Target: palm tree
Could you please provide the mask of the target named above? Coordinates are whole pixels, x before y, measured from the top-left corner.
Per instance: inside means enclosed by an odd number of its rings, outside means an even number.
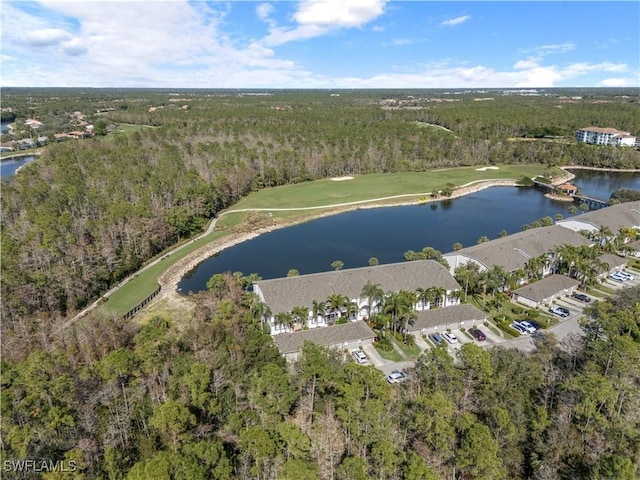
[[[279,326],[281,330],[283,326],[291,329],[294,323],[293,315],[289,312],[280,312],[275,315],[274,321],[274,325]]]
[[[538,281],[542,276],[542,271],[544,267],[547,260],[547,256],[548,255],[544,254],[536,257],[532,257],[526,262],[525,266],[525,270],[529,279],[534,278]]]
[[[525,269],[516,269],[509,273],[506,279],[506,286],[509,290],[513,290],[517,288],[522,280],[526,275]]]
[[[606,247],[610,247],[610,240],[613,236],[613,233],[608,226],[601,225],[598,230],[598,242],[601,248],[608,251],[610,250]]]
[[[261,301],[260,297],[254,292],[247,292],[244,297],[252,317],[257,320],[259,319],[261,323],[261,326],[263,326],[265,321],[271,314],[269,307],[265,303]]]
[[[426,288],[419,287],[416,291],[416,296],[417,300],[421,305],[421,310],[425,310],[428,303],[430,309],[435,301],[436,297],[436,293],[432,287]]]
[[[349,320],[351,320],[351,316],[354,315],[356,320],[360,309],[358,303],[354,300],[348,300],[345,305],[346,309],[346,315]]]
[[[296,325],[299,325],[302,329],[306,326],[308,319],[308,315],[309,313],[308,308],[299,306],[292,309],[291,313],[294,319]]]
[[[335,318],[336,312],[338,317],[340,317],[342,313],[343,308],[345,308],[349,299],[343,295],[337,294],[333,294],[328,297],[327,302],[327,307],[329,311],[329,323],[335,323]]]
[[[433,286],[435,287],[431,287],[433,290],[435,295],[435,299],[434,301],[436,305],[441,307],[445,306],[447,290],[443,287]]]
[[[622,243],[632,242],[636,240],[638,233],[638,232],[635,228],[631,227],[622,227],[619,231],[618,238],[620,238]]]
[[[384,312],[391,314],[392,326],[394,336],[398,324],[398,320],[404,315],[406,315],[412,312],[415,301],[415,293],[401,290],[398,292],[392,292],[387,294],[385,298],[385,303]]]
[[[340,260],[337,260],[333,262],[332,261],[331,265],[336,271],[340,270],[344,267],[344,263]]]
[[[312,315],[317,327],[318,320],[318,316],[321,316],[323,321],[325,320],[325,312],[326,302],[318,301],[314,300],[312,304]]]
[[[370,319],[372,312],[372,306],[376,300],[380,301],[384,296],[384,292],[379,284],[375,284],[369,281],[363,286],[360,294],[362,298],[366,297],[368,306],[368,315]]]

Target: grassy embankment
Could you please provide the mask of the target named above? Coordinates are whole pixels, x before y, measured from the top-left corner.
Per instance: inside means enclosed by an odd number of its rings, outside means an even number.
[[[273,217],[289,220],[296,220],[310,216],[317,216],[320,210],[276,211],[277,208],[291,208],[314,207],[325,205],[339,205],[345,203],[372,200],[399,195],[408,195],[404,197],[372,202],[378,204],[389,204],[416,201],[430,192],[442,190],[448,182],[460,186],[474,181],[494,179],[518,179],[524,176],[532,177],[543,173],[546,168],[541,165],[502,165],[499,170],[476,171],[476,167],[466,167],[419,172],[359,175],[352,180],[342,181],[333,181],[329,179],[265,189],[251,194],[234,205],[219,221],[219,225],[227,227],[242,223],[247,213],[231,213],[232,211],[246,209],[275,209],[271,212]]]
[[[544,173],[544,165],[528,165],[522,166],[506,165],[497,170],[476,171],[476,167],[466,167],[420,172],[360,175],[351,180],[337,182],[327,179],[266,189],[252,193],[223,213],[216,227],[221,229],[165,258],[158,264],[136,276],[113,294],[105,304],[108,311],[119,315],[124,314],[153,292],[162,273],[176,262],[203,245],[229,234],[232,227],[244,222],[247,212],[232,213],[236,210],[249,209],[274,209],[271,214],[283,224],[316,217],[329,209],[312,208],[328,205],[335,206],[336,210],[340,204],[369,201],[376,204],[417,201],[426,194],[444,188],[448,182],[460,186],[474,181],[493,179],[518,179],[525,175],[530,177]],[[376,199],[398,195],[409,195],[404,197],[382,201]],[[310,207],[310,210],[276,211],[275,209],[282,208],[300,209]]]

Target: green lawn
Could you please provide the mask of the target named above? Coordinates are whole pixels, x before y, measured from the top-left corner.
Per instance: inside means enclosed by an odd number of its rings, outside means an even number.
[[[123,315],[141,302],[157,288],[158,282],[158,278],[171,266],[179,260],[207,243],[224,236],[227,232],[218,231],[214,231],[206,237],[198,241],[189,244],[177,252],[164,259],[149,269],[137,275],[121,288],[112,294],[104,304],[106,310],[117,315]]]
[[[449,182],[459,186],[478,180],[495,179],[518,179],[524,176],[530,177],[542,174],[545,170],[544,165],[504,165],[498,170],[477,171],[475,167],[464,167],[423,172],[358,175],[351,180],[337,182],[328,179],[264,189],[253,193],[232,206],[229,210],[261,208],[299,208],[346,203],[398,195],[408,195],[421,196],[436,190],[441,190]]]
[[[408,359],[415,359],[420,355],[422,351],[418,345],[409,346],[394,339],[390,340],[396,344]]]
[[[397,362],[404,360],[400,354],[394,349],[388,351],[377,348],[374,343],[374,347],[378,354],[383,358],[390,361]]]

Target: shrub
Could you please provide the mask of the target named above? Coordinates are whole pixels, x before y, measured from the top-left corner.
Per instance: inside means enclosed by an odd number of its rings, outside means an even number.
[[[415,346],[416,342],[414,335],[408,334],[407,333],[405,340],[404,339],[404,344],[411,347],[411,346]]]
[[[539,317],[540,313],[537,309],[530,309],[526,311],[526,316],[530,318],[535,318]]]
[[[343,317],[338,318],[335,322],[336,325],[340,324],[344,324],[348,323],[348,322],[347,318],[343,316]]]
[[[393,346],[391,342],[388,338],[379,338],[377,342],[374,343],[374,346],[379,349],[385,351],[389,351],[393,350]]]
[[[513,306],[511,310],[513,314],[518,315],[522,314],[523,310],[523,308],[518,306]]]

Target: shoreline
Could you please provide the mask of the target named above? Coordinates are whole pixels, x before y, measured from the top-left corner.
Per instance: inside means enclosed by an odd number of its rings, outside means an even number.
[[[325,217],[359,209],[363,209],[418,205],[445,200],[454,199],[494,187],[517,187],[517,180],[511,179],[497,179],[495,180],[480,180],[467,183],[457,188],[450,197],[418,198],[409,201],[398,198],[387,203],[383,203],[379,200],[355,202],[348,205],[336,205],[297,220],[282,223],[274,221],[270,226],[263,227],[251,232],[235,233],[213,241],[188,255],[170,267],[158,278],[158,282],[161,287],[161,292],[150,304],[162,299],[167,299],[180,302],[188,301],[188,296],[178,291],[178,283],[188,272],[204,261],[226,249],[253,239],[265,233]],[[566,174],[553,180],[553,184],[558,185],[574,179],[576,175],[566,170],[574,169],[634,173],[640,173],[640,169],[622,169],[565,165],[560,167]],[[421,194],[407,194],[399,197],[420,197]],[[251,209],[251,211],[275,211],[279,209]],[[306,210],[321,210],[321,207],[311,207]],[[306,208],[294,209],[283,209],[304,211]]]
[[[275,222],[271,225],[249,232],[233,234],[210,243],[193,252],[170,267],[159,277],[158,282],[161,287],[161,292],[152,303],[163,298],[172,297],[187,300],[188,296],[178,292],[178,284],[183,277],[200,263],[226,249],[253,239],[262,234],[325,217],[360,209],[382,208],[389,207],[420,205],[433,202],[458,198],[493,187],[517,187],[517,180],[499,179],[501,180],[483,180],[471,182],[458,188],[448,197],[426,198],[419,198],[409,201],[405,200],[393,201],[389,204],[374,200],[326,208],[326,211],[319,212],[297,220],[284,223]],[[419,197],[420,193],[409,196]],[[267,209],[275,212],[278,209]],[[320,207],[312,207],[318,211]]]

